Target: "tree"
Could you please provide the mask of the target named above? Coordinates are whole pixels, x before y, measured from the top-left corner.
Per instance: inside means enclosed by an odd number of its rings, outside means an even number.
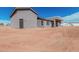
[[[5,25],[8,26],[11,24],[9,23],[7,24]]]
[[[4,25],[4,23],[0,23],[0,25]]]

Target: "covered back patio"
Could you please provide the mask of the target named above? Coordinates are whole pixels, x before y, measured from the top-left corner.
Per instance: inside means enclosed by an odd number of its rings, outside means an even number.
[[[62,20],[58,19],[55,19],[51,21],[51,26],[53,27],[57,27],[61,25]]]

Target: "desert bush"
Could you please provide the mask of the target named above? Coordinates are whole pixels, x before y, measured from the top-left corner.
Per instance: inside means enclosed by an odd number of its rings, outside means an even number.
[[[9,23],[7,24],[5,25],[8,26],[11,24]]]
[[[0,23],[0,25],[4,25],[4,23]]]

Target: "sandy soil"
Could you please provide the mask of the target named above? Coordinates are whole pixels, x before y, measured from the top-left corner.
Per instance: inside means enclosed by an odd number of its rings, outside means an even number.
[[[15,29],[3,26],[0,26],[0,51],[18,51],[16,52],[21,51],[41,51],[45,52],[52,51],[79,51],[79,27],[63,27],[49,28],[36,28],[22,29]]]

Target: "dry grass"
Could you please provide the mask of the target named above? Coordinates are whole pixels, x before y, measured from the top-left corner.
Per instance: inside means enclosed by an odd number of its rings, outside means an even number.
[[[49,28],[36,28],[22,29],[15,29],[3,26],[0,26],[0,51],[79,51],[79,27],[63,27]]]

